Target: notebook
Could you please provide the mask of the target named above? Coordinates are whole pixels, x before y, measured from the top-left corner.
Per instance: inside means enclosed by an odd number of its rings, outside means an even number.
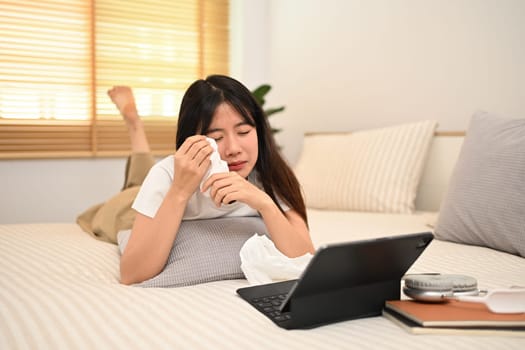
[[[299,279],[241,288],[237,290],[238,295],[273,321],[278,326],[287,329],[310,328],[344,320],[381,315],[386,300],[395,300],[400,298],[401,278],[432,241],[433,235],[430,231],[343,243],[326,245],[319,248],[301,275]]]
[[[525,337],[525,313],[493,313],[483,304],[452,300],[441,303],[428,303],[411,300],[396,300],[386,302],[383,312],[384,316],[408,331],[415,334],[450,334],[518,336]]]

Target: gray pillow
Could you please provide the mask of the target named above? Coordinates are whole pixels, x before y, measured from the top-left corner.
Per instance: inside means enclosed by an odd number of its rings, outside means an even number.
[[[436,237],[440,239],[492,248],[525,257],[525,119],[504,119],[479,111],[472,118],[446,195],[443,201],[435,231]]]
[[[177,287],[228,279],[241,279],[245,278],[240,267],[241,263],[239,252],[245,241],[255,234],[266,234],[267,230],[263,221],[260,217],[229,217],[213,219],[182,221],[180,228],[171,251],[166,265],[162,272],[156,276],[134,286],[147,287]],[[119,232],[118,239],[120,251],[123,252],[128,242],[131,230]]]

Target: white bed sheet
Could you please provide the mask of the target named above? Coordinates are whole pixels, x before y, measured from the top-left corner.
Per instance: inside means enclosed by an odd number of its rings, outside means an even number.
[[[170,289],[145,289],[120,285],[118,281],[119,271],[119,258],[117,246],[97,241],[85,234],[75,224],[29,224],[25,225],[0,225],[0,349],[233,349],[422,349],[523,349],[525,338],[513,337],[475,336],[412,335],[383,317],[376,317],[342,322],[309,330],[286,330],[280,329],[236,295],[235,290],[248,284],[245,280],[223,281],[189,287]],[[456,272],[471,274],[479,279],[481,286],[490,288],[518,284],[525,285],[525,259],[484,248],[463,246],[451,243],[434,241],[412,268],[412,272]],[[316,244],[363,238],[376,235],[415,232],[426,228],[424,216],[409,217],[395,216],[389,219],[358,214],[347,216],[338,213],[314,212],[310,213],[311,228]]]

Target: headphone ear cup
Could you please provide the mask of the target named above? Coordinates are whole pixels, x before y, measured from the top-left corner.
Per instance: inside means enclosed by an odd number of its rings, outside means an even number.
[[[407,276],[404,280],[406,288],[419,290],[426,291],[436,291],[453,290],[453,284],[451,280],[447,278],[444,278],[444,275],[410,275],[412,276]]]
[[[422,274],[420,275],[411,275],[405,276],[403,292],[408,296],[414,299],[429,302],[437,302],[444,301],[446,297],[451,297],[456,294],[469,295],[476,295],[478,292],[476,279],[472,277],[463,275],[428,275]]]
[[[436,291],[448,289],[451,289],[455,292],[459,292],[470,291],[477,288],[477,283],[476,279],[470,276],[453,274],[435,275],[426,275],[423,274],[419,275],[409,275],[404,278],[405,286],[409,288],[413,288],[425,290]]]
[[[470,276],[462,275],[444,275],[453,282],[453,291],[456,292],[470,292],[477,289],[478,288],[476,279]]]

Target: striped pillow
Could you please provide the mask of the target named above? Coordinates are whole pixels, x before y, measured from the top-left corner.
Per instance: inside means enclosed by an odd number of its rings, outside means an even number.
[[[241,279],[245,278],[241,268],[240,250],[246,241],[256,233],[261,234],[266,234],[266,227],[261,217],[223,217],[212,219],[186,220],[182,222],[165,267],[158,275],[146,281],[134,285],[141,287],[176,287],[187,286],[215,281],[233,279]],[[123,253],[131,234],[131,230],[119,232],[118,238],[119,248]]]
[[[479,111],[472,118],[445,197],[441,205],[439,216],[435,229],[436,237],[443,240],[488,247],[525,257],[525,118],[517,119],[506,118]]]
[[[391,213],[412,213],[415,208],[415,201],[417,190],[437,122],[433,121],[425,121],[409,124],[350,133],[310,134],[305,136],[302,154],[295,168],[296,175],[303,187],[307,207],[320,209],[361,211]]]

